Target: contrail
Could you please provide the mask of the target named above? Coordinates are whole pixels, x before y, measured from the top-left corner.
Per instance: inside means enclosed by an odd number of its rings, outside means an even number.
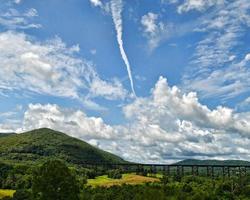
[[[132,76],[130,64],[123,46],[122,33],[122,18],[121,14],[123,5],[122,0],[111,0],[111,9],[113,21],[115,25],[115,27],[117,34],[117,39],[119,46],[120,52],[126,66],[128,74],[130,81],[131,88],[134,95],[136,96],[135,90],[134,89],[133,78]]]

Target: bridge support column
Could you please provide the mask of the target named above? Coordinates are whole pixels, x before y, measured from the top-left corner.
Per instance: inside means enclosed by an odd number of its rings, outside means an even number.
[[[225,167],[223,165],[222,170],[223,180],[225,177]]]
[[[213,173],[211,173],[213,180],[214,178],[214,166],[212,166],[212,170],[210,171]]]

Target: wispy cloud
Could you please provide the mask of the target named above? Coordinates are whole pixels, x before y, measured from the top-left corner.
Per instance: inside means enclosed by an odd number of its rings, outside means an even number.
[[[143,15],[141,19],[141,23],[143,27],[143,32],[144,36],[148,39],[148,45],[150,49],[150,51],[152,51],[159,46],[160,42],[169,38],[176,32],[175,28],[176,28],[173,24],[169,23],[167,24],[160,21],[159,20],[159,15],[151,12],[150,12],[145,15]]]
[[[241,39],[245,35],[247,30],[250,25],[250,16],[249,12],[250,6],[250,2],[245,0],[240,0],[228,3],[224,6],[218,9],[209,20],[204,20],[197,30],[206,34],[205,38],[198,43],[196,50],[186,74],[184,76],[184,83],[185,87],[194,90],[199,91],[203,97],[209,97],[218,96],[223,97],[223,99],[231,98],[248,91],[250,82],[248,77],[250,73],[247,66],[250,64],[244,59],[245,55],[239,55],[236,48],[242,46]]]
[[[151,52],[157,48],[159,46],[170,39],[175,38],[177,38],[189,33],[192,33],[195,29],[201,22],[202,21],[208,18],[210,16],[205,16],[191,22],[175,23],[170,22],[161,20],[161,15],[152,12],[148,12],[148,13],[142,16],[141,19],[141,23],[143,32],[143,36],[148,40],[148,45],[149,49]]]
[[[181,13],[187,12],[192,10],[203,11],[213,6],[222,5],[224,4],[225,0],[185,0],[182,4],[178,6],[178,12]]]
[[[9,8],[6,12],[2,12],[0,15],[0,26],[2,26],[8,29],[24,29],[37,28],[41,28],[41,25],[36,23],[33,23],[31,22],[33,18],[38,16],[37,10],[33,8],[30,9],[23,13],[21,13],[17,10],[12,8]]]
[[[95,70],[95,67],[89,62],[77,56],[79,50],[78,46],[67,47],[65,43],[61,39],[57,37],[53,39],[41,42],[33,39],[31,40],[25,33],[9,32],[0,32],[0,57],[1,61],[0,82],[0,92],[7,94],[11,91],[18,91],[22,90],[25,95],[25,92],[42,94],[76,99],[85,102],[85,97],[87,93],[89,97],[101,97],[114,100],[126,98],[127,91],[123,87],[119,80],[113,81],[106,81],[101,79]],[[102,90],[96,90],[97,83],[101,83],[102,87]],[[88,99],[88,104],[89,106],[90,99]]]

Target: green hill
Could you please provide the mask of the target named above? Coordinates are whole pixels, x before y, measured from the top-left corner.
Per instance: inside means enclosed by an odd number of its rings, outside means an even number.
[[[191,159],[187,159],[176,163],[174,164],[185,165],[233,165],[231,166],[236,165],[250,165],[250,162],[242,160],[201,160]]]
[[[63,159],[69,163],[78,164],[85,162],[101,162],[120,163],[127,162],[117,156],[94,147],[87,143],[83,141],[69,136],[63,133],[52,130],[51,129],[43,128],[19,134],[14,134],[4,135],[0,136],[0,161],[10,162],[17,163],[17,162],[21,163],[28,162],[33,163],[43,161],[44,159],[51,158]]]
[[[0,138],[3,137],[10,136],[8,135],[13,135],[15,133],[0,133]]]

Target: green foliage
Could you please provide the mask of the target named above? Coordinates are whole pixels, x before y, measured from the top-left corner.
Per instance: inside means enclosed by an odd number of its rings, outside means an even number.
[[[41,166],[34,174],[33,181],[32,190],[34,198],[38,200],[78,200],[79,188],[79,186],[75,176],[74,176],[66,165],[62,162],[58,160],[54,160],[52,161],[48,161]]]
[[[118,169],[114,169],[116,170],[109,170],[108,173],[108,178],[117,179],[121,179],[122,178],[122,174],[120,170]]]
[[[101,162],[120,163],[124,163],[125,161],[119,157],[94,147],[83,141],[69,136],[63,133],[59,132],[49,129],[43,128],[20,134],[11,134],[0,138],[0,160],[15,163],[28,163],[35,164],[45,162],[43,161],[49,158],[61,159],[69,163],[79,164],[85,162]]]
[[[1,199],[2,200],[12,200],[14,198],[7,196],[6,196]]]
[[[32,196],[30,191],[26,190],[17,190],[14,194],[12,199],[15,200],[32,200]]]

